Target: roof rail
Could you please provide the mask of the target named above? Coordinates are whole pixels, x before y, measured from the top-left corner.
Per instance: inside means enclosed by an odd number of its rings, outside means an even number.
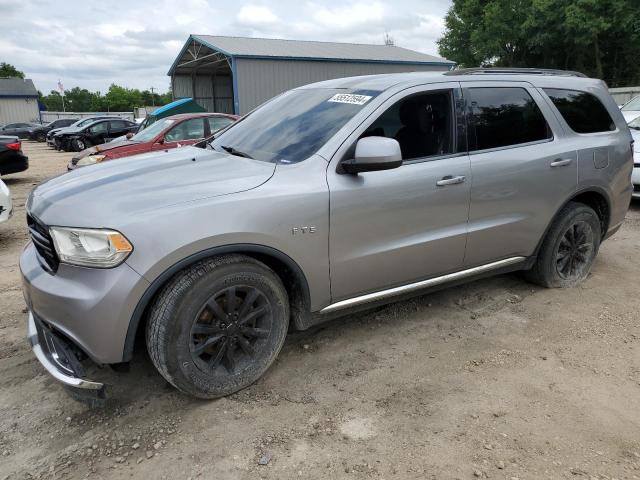
[[[587,77],[586,75],[580,72],[564,70],[532,68],[512,68],[492,67],[488,68],[479,67],[475,68],[463,68],[446,72],[445,75],[450,75],[454,76],[461,75],[492,74],[502,75],[517,74],[542,75],[562,76]]]

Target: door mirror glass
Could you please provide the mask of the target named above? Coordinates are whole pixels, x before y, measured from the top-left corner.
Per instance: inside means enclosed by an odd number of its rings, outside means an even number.
[[[385,170],[396,168],[402,166],[402,155],[400,145],[397,140],[385,137],[372,136],[359,139],[356,145],[355,154],[353,159],[343,161],[340,165],[342,173],[356,174],[361,172]]]

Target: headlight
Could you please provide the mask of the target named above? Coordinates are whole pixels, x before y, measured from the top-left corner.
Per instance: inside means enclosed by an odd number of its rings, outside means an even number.
[[[134,248],[123,235],[116,231],[104,229],[91,229],[56,227],[51,227],[50,232],[54,242],[55,248],[61,262],[81,266],[101,268],[109,268],[114,267],[122,263]]]
[[[87,155],[78,161],[76,165],[79,166],[86,166],[94,164],[99,163],[105,159],[107,155]]]

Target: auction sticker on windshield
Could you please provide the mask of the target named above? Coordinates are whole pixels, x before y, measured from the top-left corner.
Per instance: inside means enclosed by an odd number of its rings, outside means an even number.
[[[327,101],[331,102],[344,103],[358,105],[363,105],[373,97],[370,96],[354,94],[336,94]]]

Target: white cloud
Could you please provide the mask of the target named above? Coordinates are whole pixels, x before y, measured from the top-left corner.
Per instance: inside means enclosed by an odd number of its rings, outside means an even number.
[[[241,7],[236,17],[239,23],[248,26],[258,26],[268,24],[273,24],[279,20],[278,16],[274,14],[268,6],[248,4]]]
[[[11,63],[34,79],[37,88],[44,92],[55,89],[59,77],[68,89],[78,86],[92,90],[105,91],[111,83],[138,88],[154,87],[162,91],[169,87],[167,71],[190,34],[226,35],[369,43],[382,43],[386,31],[394,38],[397,45],[431,54],[437,54],[435,43],[443,28],[443,18],[452,0],[402,0],[393,2],[354,0],[181,0],[179,4],[172,0],[138,0],[115,8],[113,3],[84,0],[66,0],[60,3],[41,0],[0,0],[2,27],[0,31],[0,62]]]

